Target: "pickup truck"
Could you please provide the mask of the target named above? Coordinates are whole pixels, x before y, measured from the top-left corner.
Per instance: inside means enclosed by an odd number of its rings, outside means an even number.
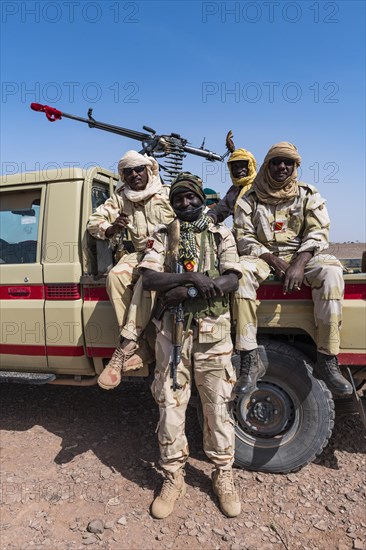
[[[87,171],[78,168],[22,173],[2,177],[0,187],[1,196],[0,285],[1,309],[0,380],[7,381],[77,385],[84,386],[93,385],[113,352],[118,340],[118,327],[105,289],[105,270],[112,257],[104,241],[95,241],[85,230],[89,215],[112,194],[118,179],[118,175],[95,166]],[[235,401],[233,410],[236,426],[236,462],[239,467],[267,472],[286,472],[295,471],[314,460],[322,451],[330,438],[334,423],[334,401],[324,383],[313,376],[312,369],[315,356],[313,306],[309,289],[305,287],[295,294],[283,295],[280,283],[273,280],[262,285],[258,292],[258,322],[262,356],[269,366],[256,391]],[[354,384],[354,400],[363,419],[364,412],[357,393],[366,381],[366,314],[365,310],[366,273],[345,273],[345,288],[343,322],[339,361],[344,373]],[[145,365],[129,374],[148,379],[149,367]],[[200,416],[199,399],[193,400]],[[238,357],[234,354],[232,363],[237,364]]]

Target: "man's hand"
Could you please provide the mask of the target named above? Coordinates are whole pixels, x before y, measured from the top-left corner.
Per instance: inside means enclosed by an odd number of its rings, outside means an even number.
[[[297,291],[300,290],[303,281],[304,275],[304,270],[305,266],[297,265],[295,263],[290,265],[286,272],[284,280],[283,289],[283,293],[286,294],[289,292]]]
[[[264,254],[259,257],[264,260],[272,269],[277,277],[282,280],[284,280],[285,275],[290,266],[286,261],[274,255],[269,253]]]
[[[109,226],[105,232],[105,236],[110,239],[116,232],[124,228],[128,225],[128,215],[122,212],[116,219],[110,227]]]
[[[204,274],[195,272],[191,274],[191,278],[190,282],[198,289],[199,295],[203,298],[208,299],[213,298],[217,296],[221,296],[222,292],[220,288],[216,285],[215,281]]]
[[[239,283],[239,274],[235,272],[229,272],[214,279],[215,284],[219,291],[216,295],[221,297],[228,293],[234,292],[238,289]]]
[[[181,303],[187,299],[187,287],[178,286],[166,292],[161,296],[162,302],[165,307],[173,307]]]
[[[286,272],[284,281],[283,290],[284,294],[287,294],[289,292],[296,291],[300,290],[304,277],[304,270],[306,265],[312,256],[312,254],[308,252],[303,252],[298,255],[295,260],[291,263]]]
[[[188,285],[192,285],[196,287],[201,298],[208,299],[223,295],[222,294],[222,290],[216,284],[214,280],[204,274],[195,272],[185,272],[177,274],[173,273],[158,272],[149,269],[143,268],[143,277],[142,281],[144,290],[155,290],[162,294],[167,294],[170,290]]]

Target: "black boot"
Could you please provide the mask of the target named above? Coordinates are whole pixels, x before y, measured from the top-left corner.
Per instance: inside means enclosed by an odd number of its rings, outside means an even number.
[[[327,386],[332,393],[334,397],[349,397],[353,392],[351,384],[342,375],[339,368],[337,356],[333,355],[329,355],[317,352],[317,361],[314,369],[314,373],[325,382]]]
[[[240,372],[239,377],[233,390],[235,394],[240,395],[250,393],[255,390],[258,379],[265,375],[266,369],[260,356],[258,348],[250,351],[240,351]]]

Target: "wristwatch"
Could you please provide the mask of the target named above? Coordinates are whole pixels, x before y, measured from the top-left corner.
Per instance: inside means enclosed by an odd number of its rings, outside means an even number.
[[[189,298],[196,298],[198,295],[198,290],[195,286],[191,286],[187,288],[187,294]]]

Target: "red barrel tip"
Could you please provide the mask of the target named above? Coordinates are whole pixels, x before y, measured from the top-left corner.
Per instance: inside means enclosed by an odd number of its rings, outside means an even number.
[[[43,110],[43,105],[42,105],[38,103],[31,103],[30,107],[32,110],[39,111]]]

